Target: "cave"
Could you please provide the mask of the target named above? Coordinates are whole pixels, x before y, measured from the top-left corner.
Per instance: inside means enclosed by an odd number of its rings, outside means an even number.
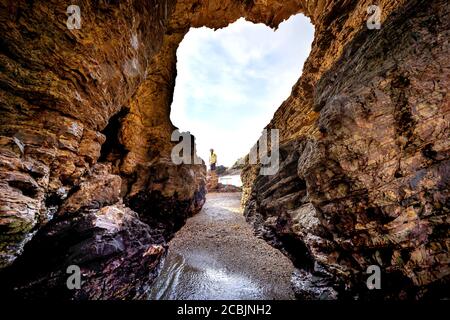
[[[17,1],[1,0],[0,5],[0,27],[2,35],[0,53],[0,264],[1,296],[44,297],[59,299],[147,299],[148,284],[156,279],[170,240],[191,216],[201,212],[207,192],[205,164],[173,164],[171,158],[173,125],[170,116],[176,77],[177,48],[191,27],[224,28],[240,18],[274,28],[293,15],[303,13],[316,28],[311,52],[289,97],[280,105],[266,128],[280,130],[280,167],[275,175],[259,175],[260,166],[246,162],[242,171],[244,216],[255,232],[297,263],[292,282],[297,299],[447,299],[450,276],[448,248],[450,110],[447,90],[449,86],[449,4],[443,0],[379,0],[374,12],[371,1],[323,0],[179,0],[75,1],[81,12],[81,25],[73,24],[74,13],[57,0]],[[368,290],[366,269],[377,264],[386,276],[382,293]],[[84,276],[82,289],[72,291],[65,288],[67,266],[79,264]],[[28,266],[40,265],[36,272],[25,272]],[[368,24],[376,18],[378,27]]]

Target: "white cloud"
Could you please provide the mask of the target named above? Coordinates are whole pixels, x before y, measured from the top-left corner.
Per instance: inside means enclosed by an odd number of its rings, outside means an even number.
[[[208,150],[212,147],[216,150],[220,164],[230,166],[240,157],[247,153],[282,102],[290,95],[292,87],[299,78],[303,64],[309,53],[313,37],[313,28],[308,19],[300,14],[284,22],[276,32],[261,24],[256,25],[241,19],[224,29],[216,31],[207,28],[191,29],[178,49],[177,77],[171,116],[173,123],[183,131],[189,131],[196,136],[199,155],[207,161]]]

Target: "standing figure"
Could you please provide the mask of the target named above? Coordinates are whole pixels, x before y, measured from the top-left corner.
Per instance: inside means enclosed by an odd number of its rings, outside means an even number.
[[[210,167],[211,172],[214,172],[216,170],[217,156],[212,148],[211,150],[210,148],[210,155],[209,159]]]

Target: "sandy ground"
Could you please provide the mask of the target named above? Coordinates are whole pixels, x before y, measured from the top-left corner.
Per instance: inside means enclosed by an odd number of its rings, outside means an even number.
[[[290,278],[293,268],[291,261],[277,250],[268,245],[265,241],[254,236],[252,228],[246,223],[239,206],[240,193],[215,194],[207,194],[207,201],[201,212],[188,220],[186,224],[176,235],[169,244],[169,253],[164,264],[160,275],[153,288],[150,299],[294,299],[293,293],[290,287]]]

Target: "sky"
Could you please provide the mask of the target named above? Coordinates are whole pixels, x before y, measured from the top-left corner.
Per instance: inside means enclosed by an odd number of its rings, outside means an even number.
[[[174,125],[182,131],[188,131],[196,137],[198,155],[208,163],[209,149],[213,148],[218,156],[218,165],[230,166],[239,158],[247,154],[258,139],[263,129],[270,121],[281,103],[289,97],[293,86],[301,75],[303,65],[310,52],[314,29],[308,18],[299,14],[282,23],[276,32],[263,24],[256,24],[240,19],[226,28],[215,31],[207,28],[191,28],[177,50],[177,75],[173,102],[171,109],[171,118]]]

